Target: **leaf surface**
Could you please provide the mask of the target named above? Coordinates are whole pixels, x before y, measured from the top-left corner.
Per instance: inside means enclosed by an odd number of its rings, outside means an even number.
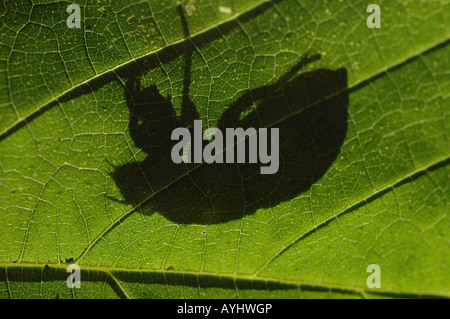
[[[66,1],[35,1],[4,1],[0,7],[0,298],[309,298],[450,297],[450,280],[448,272],[450,239],[448,210],[450,149],[448,136],[449,104],[449,1],[378,1],[382,10],[382,29],[368,29],[365,1],[183,1],[184,25],[175,1],[81,1],[82,29],[67,28]],[[193,106],[205,129],[231,123],[238,126],[280,127],[280,169],[278,174],[262,176],[250,165],[174,165],[167,158],[172,120],[182,120],[187,106]],[[68,289],[66,266],[76,262],[82,269],[82,289]],[[367,289],[367,265],[380,264],[382,289]]]

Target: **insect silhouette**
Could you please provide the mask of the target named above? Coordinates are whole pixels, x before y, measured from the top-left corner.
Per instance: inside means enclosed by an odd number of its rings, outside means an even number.
[[[148,155],[143,161],[128,163],[115,168],[111,175],[122,194],[124,203],[132,205],[142,214],[160,213],[166,218],[179,224],[207,224],[222,223],[241,218],[264,208],[272,208],[283,202],[293,200],[321,179],[337,157],[347,132],[347,108],[348,104],[347,73],[345,69],[332,70],[321,69],[299,74],[303,67],[320,59],[320,55],[310,56],[306,55],[275,83],[248,90],[226,109],[218,121],[218,129],[243,127],[247,128],[278,127],[280,136],[279,156],[280,160],[278,172],[272,175],[260,175],[260,164],[217,164],[174,164],[171,159],[171,149],[176,142],[171,140],[171,132],[178,127],[192,128],[195,119],[201,118],[189,95],[192,57],[196,48],[186,51],[182,101],[180,115],[176,114],[170,96],[163,97],[155,84],[142,88],[139,74],[130,77],[125,83],[125,94],[128,108],[130,112],[129,131],[135,145]],[[184,15],[179,8],[186,38],[190,35]]]

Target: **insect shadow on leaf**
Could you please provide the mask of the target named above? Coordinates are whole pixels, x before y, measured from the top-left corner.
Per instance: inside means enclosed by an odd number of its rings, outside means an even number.
[[[272,208],[283,202],[293,200],[322,178],[337,157],[347,132],[347,110],[348,102],[347,73],[345,69],[332,70],[320,69],[300,74],[300,70],[306,65],[320,59],[320,54],[311,57],[307,55],[275,83],[248,90],[225,110],[218,122],[218,128],[223,131],[227,128],[258,128],[268,127],[279,128],[279,168],[276,174],[260,175],[261,164],[238,163],[188,164],[174,164],[171,158],[171,151],[176,142],[171,140],[172,131],[178,127],[192,128],[195,119],[199,119],[199,114],[189,96],[192,55],[195,51],[195,45],[186,56],[181,114],[177,116],[170,97],[163,97],[155,84],[142,89],[137,74],[126,81],[125,95],[130,113],[129,130],[135,145],[148,155],[143,161],[124,164],[115,168],[111,175],[123,195],[124,203],[135,206],[137,211],[146,214],[160,213],[167,219],[179,224],[211,224],[228,222],[254,213],[263,208]],[[186,38],[189,34],[186,21],[181,13]],[[246,146],[246,159],[249,154]]]

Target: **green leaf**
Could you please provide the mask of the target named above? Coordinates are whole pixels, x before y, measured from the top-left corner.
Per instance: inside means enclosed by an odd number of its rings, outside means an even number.
[[[6,1],[0,2],[0,298],[347,298],[450,297],[449,263],[450,223],[448,213],[450,145],[448,135],[450,78],[449,73],[449,4],[447,0],[431,1],[381,0],[381,29],[367,28],[367,1],[313,1],[279,0],[267,1],[184,0],[180,9],[176,1],[80,1],[82,28],[67,28],[67,1]],[[170,133],[175,126],[188,126],[198,116],[204,127],[264,127],[280,129],[280,169],[275,175],[260,175],[260,164],[174,164],[170,158]],[[81,289],[66,287],[67,265],[75,263],[81,267]],[[367,267],[373,263],[381,267],[381,289],[367,288]]]

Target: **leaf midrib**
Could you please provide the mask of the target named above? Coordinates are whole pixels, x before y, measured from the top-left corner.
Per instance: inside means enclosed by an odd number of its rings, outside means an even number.
[[[337,291],[356,294],[366,297],[366,293],[372,293],[382,295],[390,295],[419,297],[450,298],[450,292],[422,291],[414,291],[387,289],[370,289],[366,287],[348,286],[342,285],[290,280],[286,280],[268,277],[259,277],[251,275],[228,274],[191,271],[163,270],[153,269],[132,269],[116,267],[110,267],[88,266],[81,265],[80,267],[82,272],[100,272],[110,277],[121,289],[125,296],[130,296],[120,283],[129,281],[124,280],[120,281],[115,275],[122,275],[138,273],[139,274],[151,274],[162,275],[166,277],[175,276],[192,276],[198,278],[213,278],[219,281],[226,279],[234,282],[238,281],[252,283],[277,284],[280,288],[289,289],[295,288],[318,289],[322,289],[332,291]],[[14,263],[0,263],[0,269],[4,269],[7,276],[8,269],[28,269],[42,271],[45,269],[51,270],[52,269],[67,273],[67,265],[63,264],[54,264],[24,263],[20,264]],[[89,282],[89,279],[81,279]],[[155,284],[150,282],[145,284]]]

